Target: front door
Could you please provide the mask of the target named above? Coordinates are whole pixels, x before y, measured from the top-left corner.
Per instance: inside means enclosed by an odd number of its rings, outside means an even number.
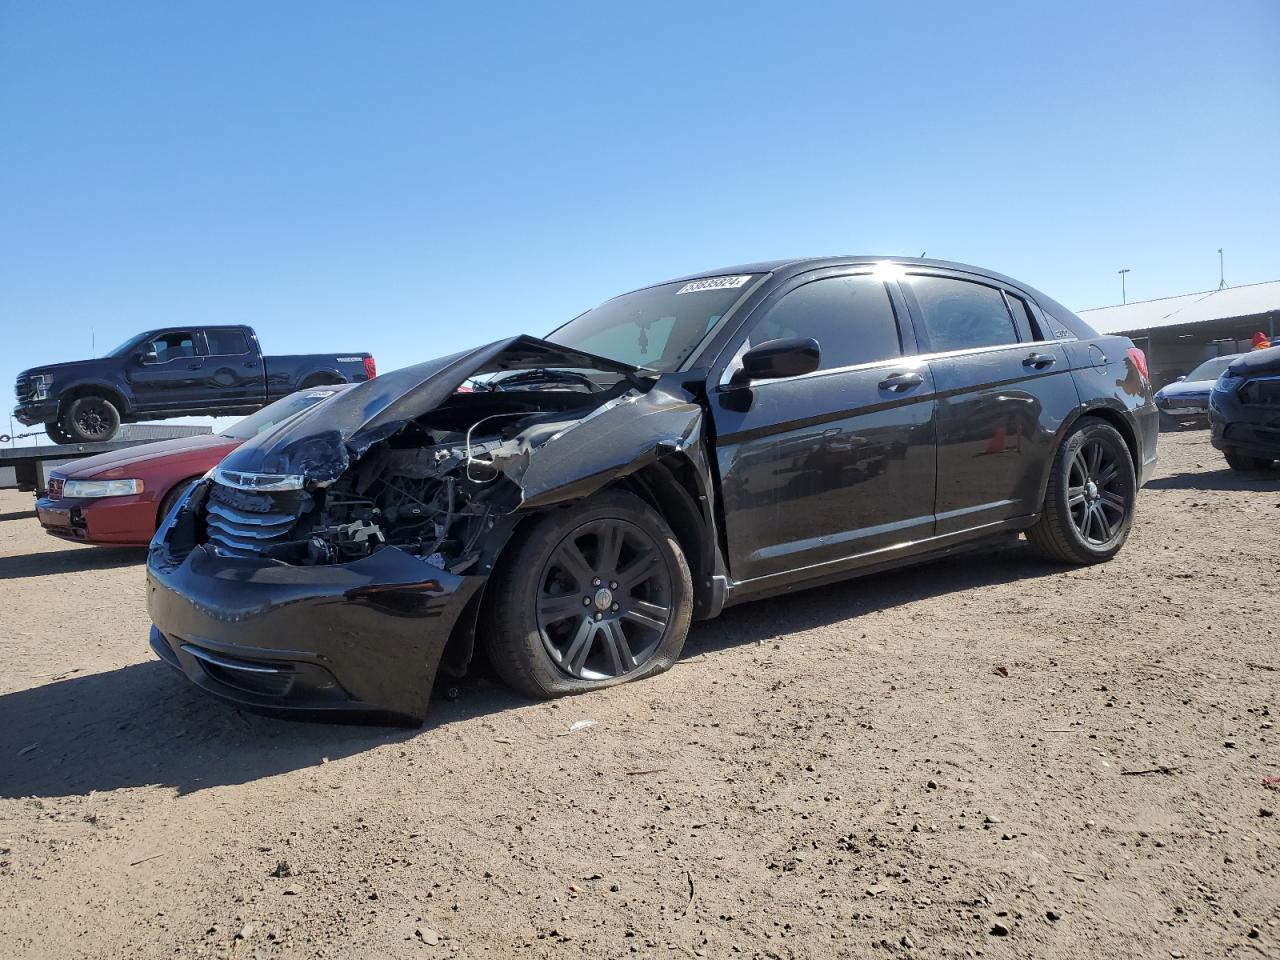
[[[929,349],[938,395],[937,420],[938,442],[937,533],[944,534],[977,528],[1040,511],[1041,484],[1056,451],[1057,431],[1079,402],[1066,351],[1059,341],[1040,335],[1038,323],[1019,292],[954,276],[912,274],[901,285],[915,315],[922,349]]]
[[[158,335],[142,346],[143,356],[133,362],[128,374],[139,410],[159,411],[192,406],[210,398],[204,380],[204,359],[197,351],[195,330],[171,330]]]
[[[763,589],[771,577],[802,568],[833,566],[932,535],[935,474],[934,384],[928,365],[912,358],[916,348],[909,323],[885,281],[870,275],[826,271],[803,276],[777,291],[754,311],[711,400],[731,578],[738,583],[754,581]],[[805,375],[733,386],[730,381],[742,353],[761,342],[790,337],[812,337],[820,346],[819,370]]]

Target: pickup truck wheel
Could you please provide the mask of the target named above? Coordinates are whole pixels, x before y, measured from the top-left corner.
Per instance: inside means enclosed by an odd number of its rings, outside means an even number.
[[[76,397],[68,406],[59,421],[59,425],[63,432],[69,435],[71,442],[97,442],[109,440],[117,434],[120,424],[120,415],[115,406],[104,398],[94,395]]]
[[[47,423],[44,425],[47,436],[56,444],[67,444],[75,442],[73,438],[63,430],[59,424],[55,423]]]
[[[679,658],[692,616],[691,573],[677,540],[664,519],[640,498],[622,491],[608,491],[570,508],[552,511],[532,521],[533,526],[506,552],[490,585],[485,641],[492,666],[508,685],[529,696],[544,698],[589,691],[664,672]]]

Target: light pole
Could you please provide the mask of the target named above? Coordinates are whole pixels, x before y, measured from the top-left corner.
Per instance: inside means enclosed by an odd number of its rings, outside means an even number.
[[[1219,290],[1223,289],[1227,286],[1225,283],[1223,248],[1218,248],[1220,264],[1220,279]]]
[[[1122,283],[1122,304],[1127,303],[1127,297],[1125,281],[1125,275],[1130,272],[1130,268],[1125,268],[1118,270]]]

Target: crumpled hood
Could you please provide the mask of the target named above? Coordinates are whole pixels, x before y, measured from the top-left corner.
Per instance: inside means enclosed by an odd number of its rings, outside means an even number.
[[[548,367],[571,367],[630,374],[638,372],[640,368],[523,335],[386,373],[333,396],[247,441],[220,464],[224,470],[254,474],[301,475],[322,486],[341,476],[351,462],[376,443],[397,432],[405,423],[442,405],[466,380],[483,374]]]
[[[1280,346],[1269,349],[1248,353],[1233,362],[1228,368],[1228,375],[1245,377],[1268,373],[1280,373]]]
[[[202,434],[142,444],[87,457],[57,468],[59,474],[69,479],[84,479],[96,477],[106,471],[141,465],[178,454],[186,454],[202,450],[231,449],[241,441],[216,434]]]

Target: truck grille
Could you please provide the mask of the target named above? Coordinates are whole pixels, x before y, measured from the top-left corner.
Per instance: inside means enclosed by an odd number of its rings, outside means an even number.
[[[30,399],[32,390],[29,378],[25,377],[18,377],[15,384],[15,394],[16,400],[20,405]]]
[[[309,497],[297,494],[281,495],[248,493],[214,483],[206,507],[206,528],[208,541],[223,555],[239,557],[262,557],[271,546],[289,541]]]

